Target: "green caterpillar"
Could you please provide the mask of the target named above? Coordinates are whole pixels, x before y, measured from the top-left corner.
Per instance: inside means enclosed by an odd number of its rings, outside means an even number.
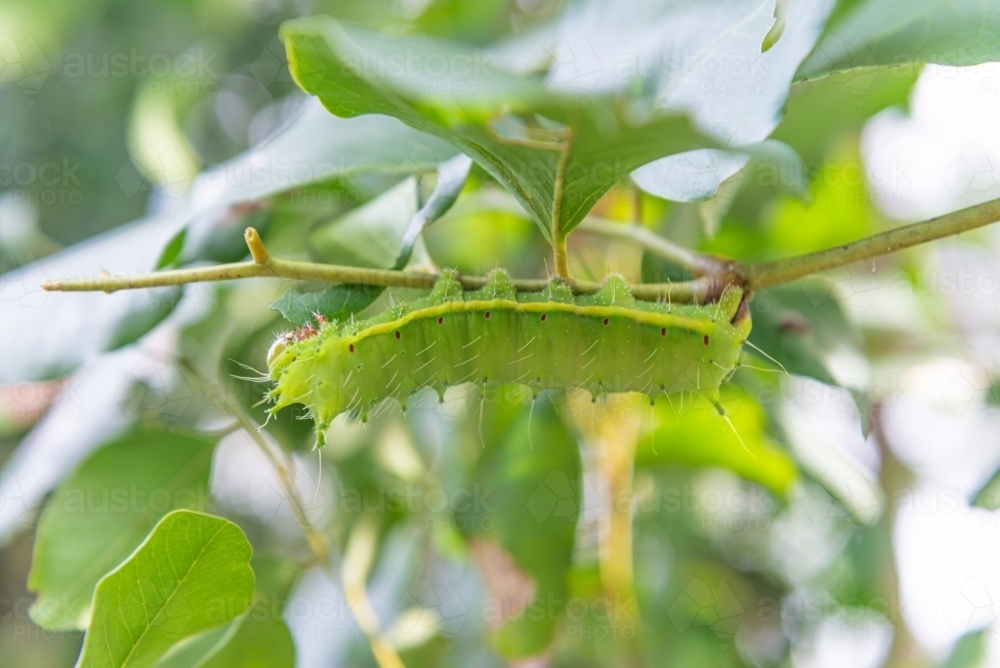
[[[493,385],[520,383],[537,390],[582,387],[593,393],[638,391],[652,396],[684,391],[701,392],[717,403],[718,387],[730,377],[751,327],[748,316],[733,323],[744,293],[738,288],[728,290],[717,304],[680,306],[636,301],[623,279],[611,275],[597,294],[576,297],[564,283],[554,280],[540,293],[517,293],[507,273],[497,269],[481,290],[465,293],[453,272],[445,272],[426,299],[395,306],[369,320],[344,324],[320,322],[320,327],[280,336],[268,353],[269,374],[276,384],[269,395],[272,413],[292,404],[306,404],[315,422],[319,445],[332,420],[343,411],[356,411],[365,420],[369,411],[390,396],[404,405],[409,394],[424,387],[434,387],[441,397],[448,386],[469,382]]]

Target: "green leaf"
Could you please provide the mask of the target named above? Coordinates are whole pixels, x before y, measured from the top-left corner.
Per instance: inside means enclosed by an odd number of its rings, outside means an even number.
[[[478,533],[470,544],[488,583],[502,581],[511,586],[507,591],[489,593],[504,604],[487,611],[488,623],[496,628],[491,637],[499,654],[509,659],[537,655],[549,646],[567,598],[567,577],[572,561],[576,523],[581,502],[580,463],[577,443],[549,401],[540,398],[532,408],[525,407],[498,440],[488,447],[476,467],[476,485],[490,495],[485,503],[477,504],[475,511],[482,514],[465,525],[472,527],[493,527],[492,531]]]
[[[411,219],[404,233],[399,252],[392,268],[398,270],[404,269],[409,261],[418,238],[423,230],[442,216],[454,205],[465,184],[473,162],[466,155],[459,155],[444,163],[438,168],[438,180],[433,191],[424,204]]]
[[[111,337],[107,344],[107,349],[114,350],[136,341],[171,314],[183,296],[183,287],[175,286],[162,291],[155,297],[147,299],[147,308],[132,313],[131,317],[122,320],[111,333]]]
[[[127,558],[165,514],[176,508],[203,508],[208,492],[209,471],[215,439],[201,436],[139,431],[102,448],[85,461],[59,488],[42,517],[36,536],[28,587],[40,595],[31,610],[32,619],[44,628],[86,628],[94,590],[101,578]]]
[[[1000,510],[1000,469],[998,469],[982,487],[975,494],[971,502],[971,505],[993,511]]]
[[[954,0],[950,2],[935,0],[867,0],[857,3],[829,24],[818,46],[797,72],[797,76],[815,78],[829,73],[865,67],[924,62],[958,66],[964,66],[1000,60],[1000,3],[996,0]]]
[[[157,668],[282,668],[294,666],[295,651],[289,631],[284,622],[283,609],[295,578],[300,574],[302,565],[285,559],[263,556],[259,553],[254,555],[251,564],[256,579],[256,594],[249,612],[226,625],[209,630],[178,643],[157,663]]]
[[[641,434],[636,456],[636,468],[650,468],[673,463],[699,467],[717,467],[726,469],[748,481],[759,484],[779,496],[785,496],[798,477],[797,467],[789,455],[767,435],[765,412],[751,397],[731,388],[725,396],[723,404],[727,414],[728,422],[711,403],[699,396],[682,406],[659,401],[654,409],[654,419]]]
[[[373,302],[384,290],[383,286],[345,285],[336,285],[321,291],[306,293],[300,293],[294,290],[289,290],[269,305],[270,309],[279,311],[285,319],[297,326],[312,321],[314,313],[319,313],[331,321],[343,321],[352,314],[362,311]]]
[[[292,76],[306,92],[318,96],[329,111],[342,118],[374,113],[394,116],[414,128],[444,139],[478,163],[513,194],[550,240],[566,236],[590,210],[603,193],[638,167],[666,155],[716,145],[696,132],[684,117],[621,104],[609,98],[576,99],[548,92],[529,77],[518,77],[491,66],[480,54],[460,45],[421,38],[389,37],[341,25],[327,16],[291,21],[282,26]],[[452,63],[449,71],[436,76],[435,64]]]
[[[246,612],[253,597],[254,576],[249,564],[252,551],[250,544],[238,526],[224,519],[181,509],[165,516],[141,546],[117,569],[102,579],[95,593],[92,618],[77,668],[140,668],[153,665],[177,642],[203,631],[226,623]]]
[[[179,258],[184,245],[187,229],[185,228],[179,231],[168,243],[164,248],[162,253],[154,268],[157,271],[173,266]]]

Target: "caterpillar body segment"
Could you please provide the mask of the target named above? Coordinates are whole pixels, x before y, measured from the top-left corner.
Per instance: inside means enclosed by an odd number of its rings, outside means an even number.
[[[447,387],[468,382],[490,385],[520,383],[537,390],[582,387],[594,394],[635,391],[652,396],[683,391],[698,391],[712,399],[735,367],[750,328],[749,317],[732,324],[742,298],[742,290],[730,289],[717,304],[676,306],[636,301],[622,278],[612,275],[595,295],[574,296],[567,286],[555,280],[541,293],[517,293],[506,272],[496,270],[481,290],[464,293],[454,273],[445,272],[425,299],[396,306],[368,320],[346,324],[324,323],[314,335],[298,340],[288,334],[277,342],[268,355],[270,376],[276,383],[270,394],[273,412],[295,403],[306,405],[315,421],[319,441],[333,419],[343,411],[357,411],[364,418],[373,407],[390,397],[404,404],[410,393],[431,386],[442,396]]]

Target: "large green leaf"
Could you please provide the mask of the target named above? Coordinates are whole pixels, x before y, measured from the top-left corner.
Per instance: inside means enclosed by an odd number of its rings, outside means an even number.
[[[252,551],[250,544],[238,526],[224,519],[180,509],[165,516],[141,546],[117,569],[102,579],[95,593],[92,619],[78,664],[78,668],[139,668],[153,665],[177,642],[208,629],[225,624],[248,610],[253,596],[254,576],[249,564]]]
[[[390,37],[344,26],[323,16],[287,22],[282,29],[293,77],[304,90],[318,97],[331,112],[344,118],[373,113],[393,116],[415,128],[446,140],[478,163],[513,194],[550,239],[564,237],[582,219],[603,193],[638,167],[660,157],[716,144],[698,134],[684,117],[621,104],[607,98],[577,99],[549,92],[531,78],[515,76],[492,66],[481,54],[460,45],[421,38]]]
[[[256,593],[250,611],[226,625],[211,629],[175,645],[157,664],[158,668],[293,668],[295,661],[295,650],[289,630],[284,621],[284,609],[292,584],[302,565],[285,559],[263,556],[257,553],[251,563],[256,582]]]
[[[488,610],[488,624],[494,629],[493,642],[498,651],[506,658],[528,657],[543,652],[550,644],[567,599],[567,577],[572,561],[576,522],[581,504],[580,463],[577,443],[549,401],[541,398],[532,409],[525,407],[500,437],[484,453],[476,467],[476,486],[489,494],[487,503],[475,504],[480,517],[470,518],[466,526],[493,529],[479,532],[473,539],[473,550],[487,583],[504,582],[510,589],[491,593],[493,603],[504,602]]]
[[[780,121],[795,71],[815,46],[834,3],[830,0],[793,3],[776,32],[775,4],[756,0],[734,0],[722,3],[636,0],[610,4],[595,0],[571,5],[559,26],[561,50],[581,39],[598,44],[598,56],[609,71],[614,63],[620,77],[624,72],[647,73],[648,63],[666,63],[656,82],[659,103],[665,107],[689,111],[697,127],[726,143],[742,147],[742,151],[701,150],[665,158],[638,169],[633,176],[641,188],[664,198],[681,201],[699,201],[714,195],[721,182],[736,173],[753,157],[796,172],[798,157],[785,146],[783,152],[764,142]],[[553,78],[575,63],[560,52]],[[777,40],[763,48],[773,34],[778,34]],[[682,54],[683,63],[673,62]]]
[[[43,517],[36,536],[28,587],[40,594],[31,611],[33,621],[46,628],[86,628],[93,592],[100,579],[126,559],[164,515],[177,508],[202,508],[206,502],[209,471],[215,439],[177,433],[137,432],[103,448],[90,457],[57,491]]]
[[[924,62],[960,66],[972,65],[1000,59],[1000,1],[991,0],[866,0],[854,4],[848,11],[840,13],[828,26],[818,46],[798,71],[798,76],[814,78],[833,72],[880,65],[898,65]]]

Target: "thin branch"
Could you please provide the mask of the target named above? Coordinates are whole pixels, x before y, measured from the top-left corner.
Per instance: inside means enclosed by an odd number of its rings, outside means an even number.
[[[86,279],[44,282],[41,287],[48,291],[101,291],[111,293],[119,290],[179,285],[196,282],[217,281],[257,277],[270,277],[336,283],[431,289],[439,277],[436,273],[384,270],[285,260],[270,256],[254,228],[248,228],[245,236],[255,261],[216,265],[209,267],[182,269],[127,276],[100,275]],[[673,303],[703,302],[709,293],[711,281],[700,279],[692,281],[666,284],[645,284],[631,286],[636,298],[649,301],[669,301]],[[544,279],[513,279],[514,288],[524,292],[541,292],[550,283]],[[568,280],[567,284],[578,294],[592,294],[600,289],[601,283],[590,281]],[[482,289],[489,278],[481,276],[460,276],[459,280],[466,290]]]
[[[808,275],[836,268],[931,241],[955,235],[1000,221],[1000,199],[996,199],[921,222],[904,226],[844,245],[804,255],[752,265],[747,268],[747,279],[751,289],[756,290],[786,283]]]

